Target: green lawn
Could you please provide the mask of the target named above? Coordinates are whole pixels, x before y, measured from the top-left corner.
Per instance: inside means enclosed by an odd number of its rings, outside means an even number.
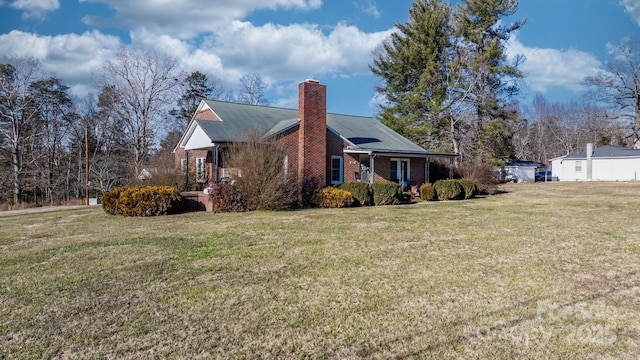
[[[227,214],[196,213],[152,218],[128,218],[105,215],[100,208],[0,217],[0,358],[465,358],[638,358],[640,348],[640,183],[538,183],[508,185],[502,195],[457,202],[434,202],[400,206]]]

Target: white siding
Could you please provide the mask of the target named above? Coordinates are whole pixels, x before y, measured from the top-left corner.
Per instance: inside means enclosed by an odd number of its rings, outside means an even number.
[[[621,181],[640,180],[640,158],[592,158],[592,180],[597,181]],[[586,159],[569,159],[560,158],[552,160],[552,175],[562,181],[583,181],[587,179],[587,163]],[[576,162],[581,161],[581,171],[576,173]]]
[[[212,147],[212,143],[210,139],[202,129],[197,125],[192,134],[184,146],[185,150],[200,149],[208,148]]]
[[[509,177],[518,179],[518,181],[533,182],[535,181],[535,167],[513,166],[504,166],[505,175]]]
[[[623,159],[593,159],[593,180],[619,180],[623,181],[640,179],[640,158],[625,158]]]

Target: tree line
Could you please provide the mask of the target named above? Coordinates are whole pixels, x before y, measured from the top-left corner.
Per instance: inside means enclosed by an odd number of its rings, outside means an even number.
[[[144,168],[166,167],[169,174],[175,174],[171,152],[202,98],[216,99],[255,104],[268,104],[266,86],[260,74],[245,74],[240,80],[240,89],[236,94],[224,90],[219,80],[198,71],[188,74],[181,72],[177,58],[151,51],[121,49],[114,58],[105,62],[96,77],[99,93],[80,98],[73,98],[68,87],[61,79],[43,74],[37,61],[31,58],[6,58],[0,61],[0,203],[19,204],[23,201],[35,203],[57,203],[85,197],[87,188],[93,196],[97,196],[116,186],[136,183]]]

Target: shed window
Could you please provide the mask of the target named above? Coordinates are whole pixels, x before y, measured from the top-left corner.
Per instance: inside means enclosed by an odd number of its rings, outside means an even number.
[[[575,164],[575,172],[580,173],[582,170],[582,166],[581,161],[576,161]]]

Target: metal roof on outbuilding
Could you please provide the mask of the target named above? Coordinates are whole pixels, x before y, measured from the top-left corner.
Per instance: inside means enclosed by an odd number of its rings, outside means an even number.
[[[621,147],[607,145],[601,147],[595,148],[592,153],[592,158],[617,158],[640,157],[640,149],[633,149]],[[587,159],[586,151],[570,154],[565,156],[564,159]]]

